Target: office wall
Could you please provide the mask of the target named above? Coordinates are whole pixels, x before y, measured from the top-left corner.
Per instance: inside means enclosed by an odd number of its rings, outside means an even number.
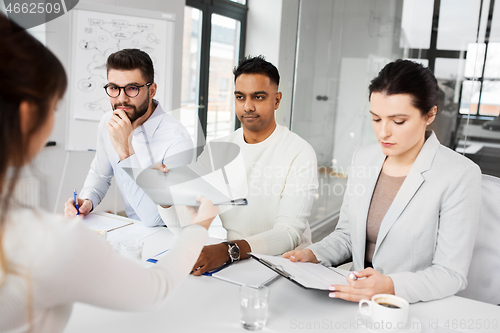
[[[299,0],[250,0],[249,4],[246,39],[245,54],[254,56],[262,54],[269,61],[277,67],[280,73],[280,90],[283,96],[280,106],[276,113],[276,119],[279,124],[289,127],[292,103],[295,59],[296,35],[297,31]]]
[[[281,22],[282,0],[250,0],[248,5],[249,7],[247,17],[247,29],[245,50],[245,54],[255,56],[261,54],[265,56],[268,61],[278,66],[279,59],[280,35]]]
[[[279,44],[279,55],[280,85],[280,89],[283,94],[279,109],[278,110],[276,116],[277,122],[285,126],[290,127],[292,108],[293,89],[295,69],[296,43],[299,14],[299,0],[286,0],[286,5],[282,6],[280,35]]]
[[[317,153],[319,165],[330,167],[349,167],[352,154],[357,148],[373,141],[373,137],[368,112],[367,88],[369,82],[385,62],[401,56],[394,46],[399,44],[398,28],[401,16],[401,2],[389,0],[376,0],[368,2],[361,0],[302,0],[300,7],[300,20],[298,32],[298,55],[296,61],[296,82],[293,100],[291,128],[309,142]],[[327,97],[326,101],[316,97]]]
[[[67,113],[68,107],[68,98],[66,97],[57,105],[56,120],[51,140],[56,141],[56,147],[46,147],[33,163],[33,168],[26,170],[24,177],[31,177],[34,173],[41,182],[41,206],[48,210],[62,212],[64,203],[72,193],[73,189],[81,189],[91,162],[94,156],[94,152],[69,152],[65,151]],[[175,42],[176,47],[174,51],[173,96],[172,104],[174,109],[180,107],[181,74],[183,23],[185,0],[171,0],[167,1],[159,0],[138,1],[134,0],[84,0],[79,3],[96,3],[113,6],[134,8],[146,10],[153,10],[176,14],[175,33]],[[59,57],[69,74],[70,44],[70,24],[69,15],[64,15],[46,24],[46,45]],[[123,202],[114,184],[97,210],[123,211]]]

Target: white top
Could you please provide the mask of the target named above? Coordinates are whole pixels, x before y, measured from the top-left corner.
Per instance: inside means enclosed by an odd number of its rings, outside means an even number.
[[[126,213],[129,218],[140,220],[146,226],[164,225],[154,203],[135,182],[120,166],[120,160],[111,142],[106,126],[113,113],[109,112],[104,115],[99,124],[96,154],[80,195],[80,199],[90,199],[93,203],[94,210],[103,199],[110,185],[113,174],[116,178],[116,182],[124,201]],[[159,103],[154,100],[156,107],[153,113],[144,124],[135,129],[131,143],[136,154],[130,157],[139,163],[142,169],[149,167],[155,163],[162,162],[170,168],[190,164],[193,154],[181,152],[190,152],[193,147],[192,141],[189,134],[183,125],[177,120],[163,111]]]
[[[275,130],[265,141],[255,144],[249,144],[245,142],[241,128],[228,136],[214,141],[235,143],[240,147],[246,173],[247,193],[248,206],[237,206],[219,214],[223,225],[227,232],[227,240],[245,239],[250,245],[252,252],[264,254],[277,255],[293,249],[299,246],[304,247],[310,244],[310,230],[308,224],[308,220],[318,185],[317,174],[317,161],[315,151],[307,142],[285,127],[278,125]],[[162,218],[173,233],[179,225],[178,219],[172,217],[175,212],[171,209],[165,209],[159,208]],[[184,214],[180,222],[182,226],[188,215]]]
[[[66,219],[57,215],[26,209],[20,209],[11,213],[2,238],[4,252],[10,268],[18,273],[9,273],[0,288],[0,332],[29,332],[30,307],[33,327],[30,332],[62,332],[69,318],[74,302],[81,302],[112,309],[136,311],[161,306],[168,293],[188,275],[208,237],[206,229],[201,226],[194,225],[184,229],[174,246],[152,268],[146,268],[135,262],[125,258],[113,251],[112,247],[95,232],[85,227],[80,218]],[[5,279],[4,273],[0,271],[0,282]]]

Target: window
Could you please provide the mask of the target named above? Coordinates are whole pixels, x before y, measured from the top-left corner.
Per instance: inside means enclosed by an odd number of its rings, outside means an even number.
[[[233,77],[232,70],[244,53],[244,49],[247,9],[246,1],[208,0],[186,0],[184,32],[182,92],[182,105],[186,116],[182,119],[183,123],[189,122],[198,147],[203,146],[205,142],[231,133],[238,124],[235,117],[233,91]],[[196,112],[200,127],[196,126],[197,122],[193,119]]]

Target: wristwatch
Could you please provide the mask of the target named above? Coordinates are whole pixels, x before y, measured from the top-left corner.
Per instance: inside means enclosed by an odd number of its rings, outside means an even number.
[[[230,263],[232,263],[236,262],[240,260],[240,250],[237,244],[236,244],[232,242],[224,241],[226,242],[222,242],[228,246],[228,252],[230,260]]]

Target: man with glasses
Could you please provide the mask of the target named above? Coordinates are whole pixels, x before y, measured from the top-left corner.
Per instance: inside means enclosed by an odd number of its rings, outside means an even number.
[[[75,205],[74,199],[70,198],[65,205],[65,216],[73,216],[78,214],[87,215],[102,201],[111,183],[111,178],[115,176],[117,185],[122,195],[128,217],[142,221],[144,225],[151,226],[164,224],[153,201],[138,187],[133,179],[122,169],[123,165],[138,167],[142,169],[161,163],[171,168],[191,163],[193,145],[188,132],[180,122],[163,111],[158,101],[153,99],[157,90],[157,85],[154,81],[154,71],[153,64],[148,54],[138,49],[124,49],[110,55],[107,61],[107,72],[108,84],[103,88],[109,97],[113,111],[104,115],[99,124],[96,154],[78,200],[78,211]]]

